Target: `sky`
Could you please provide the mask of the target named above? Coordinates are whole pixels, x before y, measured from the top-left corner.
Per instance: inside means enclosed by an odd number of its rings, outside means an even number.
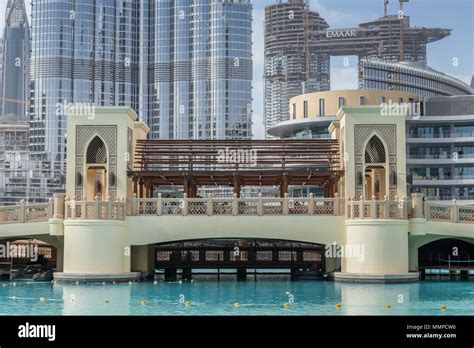
[[[453,29],[452,36],[428,45],[428,66],[469,83],[474,72],[474,0],[411,0],[405,6],[405,14],[411,17],[411,25],[419,27],[438,27]],[[320,13],[322,17],[326,19],[331,28],[349,28],[356,27],[361,23],[383,16],[383,0],[310,0],[311,9]],[[253,55],[254,71],[253,94],[253,129],[255,138],[260,139],[264,138],[263,115],[263,88],[264,42],[263,36],[264,6],[274,3],[278,0],[252,0],[254,8],[253,35]],[[343,57],[333,57],[331,61],[331,89],[344,89],[357,88],[357,57],[349,57],[349,67],[343,67]],[[4,27],[4,16],[7,0],[0,0],[0,28]],[[396,14],[398,10],[398,0],[390,0],[389,14]],[[30,1],[26,0],[27,11],[30,11]]]

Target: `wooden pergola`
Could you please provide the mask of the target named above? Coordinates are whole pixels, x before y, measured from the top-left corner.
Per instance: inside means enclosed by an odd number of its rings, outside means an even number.
[[[196,197],[198,187],[207,186],[233,187],[233,191],[239,198],[241,186],[280,186],[281,197],[288,192],[288,185],[312,185],[324,187],[326,196],[331,196],[336,192],[337,182],[342,174],[340,170],[340,157],[338,140],[324,140],[137,140],[134,158],[134,169],[128,173],[133,180],[135,193],[140,197],[152,197],[155,188],[165,185],[181,186],[190,198]]]

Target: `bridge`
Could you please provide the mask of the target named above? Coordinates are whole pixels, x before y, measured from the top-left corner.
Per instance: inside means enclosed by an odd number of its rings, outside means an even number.
[[[458,205],[456,201],[449,204],[433,201],[423,201],[422,195],[414,194],[410,199],[392,200],[362,200],[335,198],[291,198],[287,195],[283,198],[215,198],[211,196],[203,198],[139,198],[117,201],[77,201],[58,195],[47,204],[21,204],[16,206],[0,207],[0,238],[5,241],[32,238],[44,241],[60,249],[60,241],[64,236],[64,226],[91,222],[99,227],[102,222],[127,226],[124,244],[136,250],[138,259],[145,257],[139,254],[151,246],[168,250],[166,246],[174,243],[196,241],[206,241],[218,239],[257,240],[276,240],[303,243],[316,246],[347,244],[345,225],[351,223],[364,225],[373,221],[390,222],[403,222],[406,227],[406,235],[410,245],[410,270],[418,271],[418,249],[431,242],[447,238],[473,242],[474,206]],[[175,268],[210,268],[213,264],[201,259],[201,263],[187,264],[174,264]],[[151,271],[150,266],[167,268],[163,259],[156,259],[156,264],[144,264],[142,271]],[[277,262],[272,265],[259,264],[264,268],[292,266]],[[220,267],[242,268],[245,264],[238,264],[234,262]],[[84,250],[77,244],[75,248],[82,258]],[[304,268],[299,260],[292,268]],[[227,255],[232,255],[233,248],[227,247]],[[63,205],[54,207],[54,202],[60,205],[63,198]]]
[[[202,267],[211,267],[202,245],[208,248],[209,254],[220,254],[225,267],[250,268],[266,260],[256,257],[271,254],[274,267],[284,265],[293,269],[318,268],[323,258],[325,271],[333,272],[337,281],[360,282],[410,282],[419,280],[419,272],[425,265],[420,251],[447,240],[457,242],[461,251],[474,241],[474,206],[426,200],[420,192],[407,195],[404,118],[380,118],[380,108],[368,107],[350,108],[344,107],[330,128],[334,139],[326,141],[278,141],[274,142],[236,141],[145,141],[148,129],[131,110],[124,108],[99,108],[93,120],[70,115],[68,121],[68,163],[65,194],[57,194],[46,204],[21,204],[0,208],[0,240],[37,239],[56,247],[57,263],[57,281],[129,281],[153,274],[156,266],[170,269],[170,261],[185,270],[193,267],[186,258],[158,258],[158,251],[177,252],[176,246],[193,244],[191,248],[181,250],[200,257],[194,261]],[[256,163],[221,163],[219,153],[239,149],[255,152]],[[247,185],[280,187],[280,197],[242,197],[240,188]],[[324,196],[290,197],[287,188],[292,185],[313,185],[321,187]],[[198,197],[199,187],[210,185],[232,187],[230,197]],[[248,260],[232,261],[231,247],[214,246],[207,244],[217,241],[240,241],[238,247],[247,252]],[[183,188],[182,197],[166,197],[158,191],[163,184]],[[304,251],[320,254],[309,264],[305,264]],[[327,246],[337,246],[340,254],[326,256]],[[291,255],[289,259],[272,257],[276,251]],[[247,249],[248,245],[258,245],[261,250]],[[351,250],[361,251],[356,255],[349,254]],[[265,245],[279,248],[266,250]],[[129,161],[133,152],[134,162]]]

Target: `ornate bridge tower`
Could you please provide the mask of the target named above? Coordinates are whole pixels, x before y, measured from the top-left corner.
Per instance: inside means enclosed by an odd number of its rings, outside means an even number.
[[[127,171],[132,168],[134,144],[137,139],[145,139],[149,130],[144,123],[137,121],[137,116],[132,109],[121,107],[91,109],[86,111],[76,107],[68,110],[67,184],[66,199],[70,201],[66,206],[69,215],[80,216],[80,219],[69,219],[64,221],[64,272],[55,274],[55,279],[64,281],[82,279],[86,281],[128,280],[139,278],[139,273],[130,273],[130,248],[127,239],[124,205],[118,203],[130,196],[132,183],[127,176]],[[114,218],[108,219],[102,214],[117,214]],[[115,203],[116,207],[107,207]],[[119,219],[118,214],[124,217]]]
[[[340,189],[346,201],[346,245],[342,247],[342,271],[335,275],[336,280],[352,282],[398,282],[418,280],[418,273],[409,273],[408,258],[408,230],[406,178],[405,127],[405,115],[388,116],[391,112],[382,112],[381,107],[344,107],[340,112],[337,120],[331,126],[332,137],[338,139],[344,159],[342,163],[345,175],[340,184]]]

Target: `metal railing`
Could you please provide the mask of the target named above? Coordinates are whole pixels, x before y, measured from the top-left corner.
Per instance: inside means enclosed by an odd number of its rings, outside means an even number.
[[[53,203],[51,199],[48,203],[34,204],[26,204],[25,201],[21,201],[19,205],[11,206],[4,206],[0,207],[0,224],[25,223],[48,221],[53,215]]]

